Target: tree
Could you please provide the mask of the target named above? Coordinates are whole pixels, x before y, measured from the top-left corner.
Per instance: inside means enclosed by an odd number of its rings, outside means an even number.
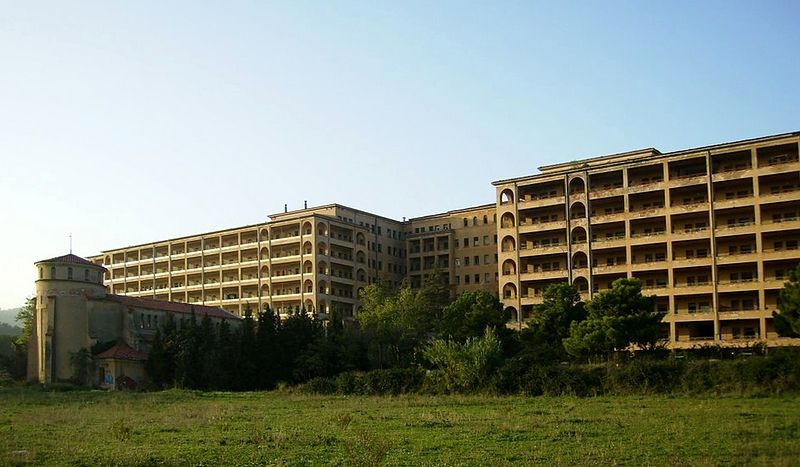
[[[12,340],[13,354],[8,360],[7,366],[10,376],[14,379],[20,380],[26,378],[27,368],[28,346],[33,330],[36,307],[36,297],[33,296],[26,299],[25,305],[19,309],[15,317],[15,321],[22,327],[22,333]]]
[[[590,357],[594,355],[607,355],[616,350],[623,350],[632,345],[642,348],[654,348],[659,339],[660,322],[666,313],[655,311],[656,300],[655,296],[644,297],[641,292],[641,282],[637,279],[621,278],[614,281],[611,289],[599,294],[586,304],[587,320],[570,324],[570,336],[563,340],[564,347],[569,354],[578,357]]]
[[[579,322],[586,319],[586,311],[585,306],[576,287],[567,283],[560,283],[547,286],[543,292],[543,303],[534,306],[531,319],[528,323],[528,327],[520,331],[520,339],[523,348],[522,353],[535,361],[548,362],[565,360],[568,356],[562,340],[570,336],[570,327],[573,322]]]
[[[774,324],[776,330],[780,336],[787,337],[800,337],[800,264],[798,267],[791,271],[789,275],[789,280],[784,286],[780,293],[779,297],[778,312],[773,312]]]
[[[504,310],[502,303],[493,295],[484,291],[464,292],[443,309],[442,316],[438,323],[438,332],[440,336],[453,339],[459,342],[464,342],[471,337],[479,337],[483,335],[486,328],[492,329],[496,334],[504,329],[511,314]]]
[[[258,385],[260,389],[273,389],[277,383],[277,365],[279,357],[278,336],[280,325],[279,319],[267,304],[263,311],[258,314],[256,334],[256,353],[255,357],[258,364]]]

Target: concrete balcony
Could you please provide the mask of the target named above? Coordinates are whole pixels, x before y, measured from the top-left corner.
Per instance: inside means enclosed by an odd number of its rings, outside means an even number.
[[[631,245],[655,244],[656,243],[666,243],[667,239],[665,231],[650,233],[646,234],[642,233],[637,234],[633,234],[629,237]]]
[[[717,285],[717,291],[720,292],[751,291],[757,291],[760,287],[760,282],[756,279],[751,280],[729,281],[719,281]]]
[[[782,230],[796,229],[800,228],[800,218],[787,219],[785,218],[780,221],[774,221],[771,219],[762,220],[761,227],[761,231],[765,232],[784,231]]]
[[[631,219],[636,219],[658,217],[662,217],[666,216],[667,210],[662,207],[657,208],[651,208],[633,211],[628,212],[628,217]]]
[[[674,176],[671,174],[669,184],[670,188],[680,187],[685,186],[700,185],[708,183],[708,175],[704,174],[693,174],[689,175]]]
[[[568,276],[568,270],[556,270],[554,271],[527,271],[521,272],[520,277],[520,281],[534,281],[539,280],[562,279],[566,280]]]
[[[744,232],[752,232],[758,229],[753,221],[748,221],[746,222],[739,222],[732,224],[717,225],[715,231],[715,235],[718,237],[723,236],[736,235],[740,234]],[[796,222],[796,224],[800,225],[800,222]]]
[[[593,200],[618,196],[622,196],[626,193],[626,189],[621,186],[613,186],[609,187],[604,187],[600,189],[593,189],[589,191],[589,198]]]
[[[518,204],[518,210],[531,209],[531,208],[551,206],[564,205],[566,200],[564,194],[552,197],[540,198],[533,198],[529,195],[525,198],[520,200]]]
[[[301,274],[297,274],[275,275],[270,276],[270,282],[274,283],[293,282],[299,282],[301,278]]]
[[[714,201],[714,209],[716,210],[732,208],[753,206],[755,201],[754,197],[750,196],[750,197],[737,198],[731,199],[723,199]]]
[[[558,244],[560,245],[540,246],[527,248],[518,250],[520,257],[527,257],[561,253],[567,253],[568,247],[565,245]],[[503,252],[503,254],[514,253],[513,251],[509,252]]]
[[[712,266],[712,259],[709,255],[705,257],[675,257],[672,261],[672,268],[680,268],[702,266]]]
[[[645,261],[641,262],[631,263],[631,271],[648,271],[662,269],[667,269],[667,263],[665,259],[661,260]]]
[[[754,262],[759,260],[761,256],[754,252],[750,253],[740,253],[736,254],[722,253],[718,253],[716,258],[716,262],[718,265],[750,262]]]
[[[679,283],[674,285],[673,288],[675,295],[684,295],[707,294],[712,294],[714,289],[711,283],[705,282],[707,283],[696,283],[692,284],[684,283]]]
[[[788,277],[783,279],[779,279],[772,277],[774,278],[767,278],[762,281],[762,285],[764,289],[772,289],[770,290],[778,289],[782,289],[788,280]]]
[[[712,181],[715,182],[719,181],[736,180],[751,178],[756,174],[755,170],[751,168],[746,168],[748,169],[734,170],[714,173],[712,176]]]
[[[785,249],[776,250],[772,249],[764,249],[761,254],[761,259],[764,260],[789,259],[798,259],[800,263],[800,249],[795,249],[791,250]]]
[[[592,240],[592,247],[594,250],[611,248],[624,247],[627,242],[627,238],[623,236],[624,237],[603,238],[599,238],[595,240]]]
[[[771,317],[771,311],[766,311],[754,308],[752,309],[727,309],[721,308],[719,311],[719,319],[722,320],[755,319],[763,317]]]
[[[629,186],[627,190],[627,194],[638,193],[653,191],[663,191],[666,186],[664,182],[656,182]]]
[[[301,255],[299,254],[288,254],[284,256],[272,256],[269,261],[273,264],[285,264],[294,262],[299,263],[301,259]]]
[[[710,234],[710,229],[706,227],[697,228],[676,230],[671,233],[671,240],[675,241],[682,240],[704,239],[709,238]]]
[[[525,224],[520,224],[519,229],[519,233],[531,233],[554,230],[566,230],[566,223],[565,219],[560,221],[557,221],[541,223]]]
[[[601,274],[622,273],[626,273],[628,265],[626,264],[617,264],[613,265],[599,265],[592,268],[592,274],[595,275]]]
[[[796,171],[800,171],[800,161],[792,159],[789,160],[763,165],[761,161],[759,162],[759,166],[757,170],[757,174],[760,175],[775,174]]]
[[[614,222],[619,222],[623,221],[627,218],[627,214],[623,211],[617,211],[619,212],[605,214],[605,213],[600,214],[596,214],[590,215],[590,223],[593,225]]]
[[[284,237],[277,239],[270,239],[269,243],[272,247],[284,245],[295,244],[300,243],[301,238],[299,234],[295,236],[290,236]]]
[[[708,201],[701,202],[686,204],[674,204],[669,208],[670,214],[682,214],[700,212],[705,212],[710,209],[710,205]]]

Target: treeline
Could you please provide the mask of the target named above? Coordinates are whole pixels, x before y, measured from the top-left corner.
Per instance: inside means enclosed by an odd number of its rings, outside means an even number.
[[[155,336],[146,366],[153,388],[176,387],[205,390],[256,390],[273,389],[280,383],[296,384],[317,377],[325,377],[348,371],[369,369],[361,337],[358,333],[345,329],[341,320],[333,320],[326,326],[303,313],[281,320],[268,307],[254,318],[249,309],[239,325],[233,326],[225,321],[215,325],[206,315],[199,319],[194,315],[178,324],[169,314],[164,325]]]
[[[655,298],[643,296],[637,279],[618,279],[611,288],[585,303],[571,284],[553,284],[543,292],[543,304],[536,305],[523,330],[509,329],[510,314],[496,297],[486,292],[469,292],[452,299],[443,278],[434,276],[420,291],[412,290],[406,283],[394,289],[386,284],[370,284],[359,297],[363,305],[357,321],[343,319],[336,309],[324,323],[301,313],[280,320],[269,308],[252,317],[250,309],[237,327],[225,322],[215,326],[208,318],[193,317],[180,323],[167,321],[154,340],[147,368],[155,388],[178,387],[207,390],[249,390],[272,389],[281,384],[297,385],[311,392],[348,394],[449,393],[488,392],[498,394],[612,394],[630,392],[708,391],[716,388],[761,389],[768,392],[800,390],[800,354],[791,350],[729,361],[709,360],[708,351],[729,358],[731,350],[707,348],[682,360],[663,350],[664,340],[659,331],[664,313],[656,310]],[[764,353],[760,347],[749,352]]]

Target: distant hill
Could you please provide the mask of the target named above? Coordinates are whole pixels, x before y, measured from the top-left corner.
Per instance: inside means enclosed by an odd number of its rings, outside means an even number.
[[[6,323],[0,323],[0,336],[16,336],[22,333],[22,327],[12,326]]]
[[[18,324],[15,319],[17,313],[20,308],[14,308],[10,309],[0,310],[0,323],[4,323],[8,324],[12,326],[16,326]]]

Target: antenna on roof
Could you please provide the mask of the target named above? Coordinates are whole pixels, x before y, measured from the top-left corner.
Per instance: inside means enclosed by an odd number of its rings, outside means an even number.
[[[72,254],[72,234],[70,231],[69,236],[69,253]]]
[[[307,200],[304,200],[304,209],[307,209],[308,205],[307,204]]]

